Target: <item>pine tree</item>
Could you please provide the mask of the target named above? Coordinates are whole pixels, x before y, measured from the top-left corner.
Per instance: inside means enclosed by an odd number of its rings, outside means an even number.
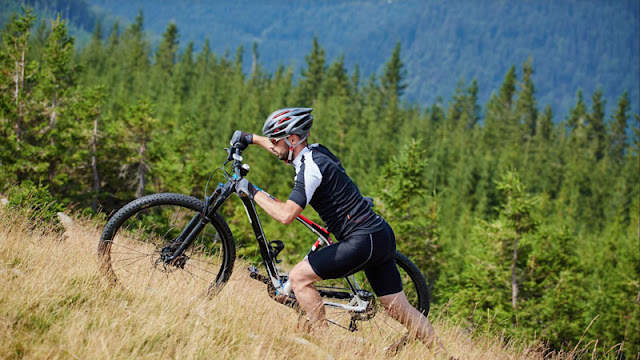
[[[384,114],[383,121],[379,124],[381,132],[380,137],[393,144],[399,144],[400,129],[404,126],[404,117],[399,115],[401,111],[399,99],[406,87],[404,80],[406,76],[406,72],[403,64],[400,58],[400,42],[397,42],[390,59],[385,65],[382,76],[380,78],[381,105],[384,110]],[[391,155],[395,150],[389,147],[381,149],[385,158]]]
[[[516,121],[512,108],[513,104],[513,97],[515,93],[516,85],[516,72],[513,65],[507,73],[498,94],[492,96],[487,105],[484,136],[483,142],[486,148],[501,149],[504,144],[516,140],[520,143],[520,139],[515,135],[519,133],[519,126]]]
[[[404,65],[400,57],[401,43],[398,41],[395,46],[393,51],[391,57],[385,65],[383,76],[381,78],[381,90],[385,98],[390,99],[394,97],[401,97],[407,86],[404,82],[406,75],[406,70],[404,69]]]
[[[48,119],[48,125],[39,132],[48,138],[47,154],[44,160],[49,164],[48,175],[49,184],[53,184],[58,165],[63,161],[73,143],[65,143],[63,139],[70,140],[69,136],[73,123],[59,124],[61,114],[68,102],[69,93],[75,85],[76,81],[77,69],[72,63],[72,57],[74,53],[74,40],[68,35],[66,24],[58,15],[57,21],[53,22],[51,34],[47,40],[40,77],[40,91],[46,99],[45,111]]]
[[[258,51],[258,47],[257,42],[254,42],[252,46],[252,60],[250,77],[253,79],[258,73],[258,56],[259,58]]]
[[[515,172],[506,172],[497,185],[501,190],[502,204],[497,218],[490,221],[480,221],[471,233],[469,251],[465,256],[463,268],[455,281],[460,283],[450,308],[455,313],[470,320],[472,327],[503,333],[508,338],[513,337],[518,338],[524,334],[531,338],[541,338],[555,348],[577,341],[586,326],[583,317],[586,300],[582,272],[577,263],[580,258],[575,250],[577,246],[574,238],[564,229],[557,229],[547,226],[540,217],[540,198],[533,196],[528,192]],[[559,323],[554,319],[563,319]]]
[[[465,111],[468,119],[467,128],[469,130],[473,129],[480,120],[480,108],[478,104],[478,90],[479,92],[478,84],[475,78],[474,78],[471,84],[467,89],[467,99],[464,111]]]
[[[394,229],[400,251],[409,254],[413,255],[412,259],[426,274],[429,279],[434,279],[438,272],[438,266],[435,260],[437,249],[438,232],[437,215],[437,200],[429,199],[430,195],[426,190],[428,186],[425,181],[426,161],[422,143],[412,138],[411,142],[398,155],[393,157],[381,172],[379,193],[382,203],[382,212]]]
[[[605,115],[605,109],[604,109],[606,102],[603,98],[603,94],[601,88],[593,94],[592,101],[592,111],[588,116],[588,135],[587,135],[592,147],[592,151],[596,161],[601,160],[605,153],[607,132],[604,121]]]
[[[537,105],[537,101],[535,97],[535,88],[531,77],[534,71],[530,60],[523,64],[523,74],[521,88],[520,92],[518,94],[518,98],[516,107],[522,123],[524,127],[524,133],[525,139],[532,139],[535,135],[538,113]]]
[[[77,183],[78,193],[86,194],[86,200],[94,212],[98,211],[100,203],[101,181],[100,173],[106,171],[102,167],[105,158],[111,155],[105,153],[106,149],[102,141],[106,136],[103,128],[102,113],[101,107],[105,99],[105,87],[100,85],[80,92],[79,99],[73,105],[71,109],[78,133],[75,155],[79,157],[77,165],[63,169],[69,174],[74,183]],[[73,200],[85,202],[84,196],[75,196]]]
[[[96,23],[95,28],[88,45],[81,49],[80,56],[80,63],[83,69],[85,69],[83,76],[80,80],[86,85],[91,84],[96,84],[105,70],[105,61],[106,56],[103,41],[102,23],[99,19]]]
[[[553,118],[553,112],[550,105],[547,105],[544,110],[543,115],[539,117],[536,125],[536,134],[542,141],[546,141],[551,140],[552,133],[554,125],[552,120]]]
[[[550,106],[547,105],[541,115],[537,116],[536,132],[531,142],[530,151],[529,150],[531,160],[527,164],[525,171],[523,174],[529,188],[534,193],[541,193],[555,198],[558,188],[561,183],[557,169],[550,165],[553,163],[554,159],[558,160],[558,150],[554,143],[555,139],[554,134],[553,112]]]
[[[325,50],[319,45],[317,37],[314,36],[311,54],[305,56],[307,68],[303,69],[301,73],[302,77],[298,86],[298,90],[295,99],[297,106],[304,106],[313,107],[315,102],[318,97],[319,93],[325,74]]]
[[[22,16],[13,15],[2,34],[2,46],[0,48],[0,165],[4,169],[0,174],[0,186],[14,181],[24,179],[29,176],[28,167],[22,162],[27,158],[22,156],[22,152],[30,145],[25,142],[25,133],[28,129],[27,119],[34,86],[34,75],[38,64],[28,62],[27,54],[29,47],[29,36],[31,28],[35,20],[32,8],[24,7]]]
[[[570,130],[575,131],[581,131],[580,136],[583,137],[587,134],[584,134],[584,129],[586,126],[587,118],[586,114],[587,114],[586,106],[583,99],[583,95],[581,90],[578,90],[577,95],[577,100],[576,104],[570,111],[570,115],[567,122]]]
[[[170,23],[162,36],[162,40],[155,55],[155,66],[161,71],[171,76],[176,59],[179,42],[178,41],[178,30],[175,23]]]
[[[351,127],[351,119],[348,113],[349,80],[344,65],[344,57],[341,55],[337,60],[330,65],[321,86],[318,103],[315,113],[317,118],[322,120],[317,123],[317,133],[321,135],[324,140],[323,143],[334,151],[342,158],[347,147],[346,136]]]
[[[575,223],[576,219],[582,219],[579,223],[583,226],[588,225],[594,225],[598,222],[593,216],[592,211],[589,207],[588,200],[592,195],[591,190],[591,174],[594,163],[592,156],[589,154],[587,126],[588,122],[588,115],[581,91],[578,91],[576,105],[571,109],[567,123],[570,130],[569,137],[567,140],[565,152],[567,159],[567,163],[564,171],[565,175],[560,195],[560,199],[567,205],[565,208],[568,213],[566,214],[567,222]],[[584,223],[585,218],[590,220]]]
[[[629,102],[627,92],[625,91],[618,101],[616,112],[612,116],[610,124],[610,135],[608,148],[610,157],[615,164],[621,164],[624,158],[627,139],[627,126],[629,106]]]
[[[194,81],[195,72],[194,71],[195,65],[193,57],[194,46],[193,42],[189,42],[181,57],[179,62],[176,66],[176,72],[174,77],[175,89],[175,95],[177,99],[180,99],[181,103],[184,103],[190,95]]]
[[[503,109],[511,109],[513,98],[516,88],[516,73],[515,66],[512,66],[507,73],[504,81],[499,91],[499,99]]]
[[[467,98],[466,94],[463,89],[464,84],[462,80],[460,80],[457,85],[451,102],[448,110],[446,118],[449,125],[453,128],[457,127],[460,122],[461,118],[464,113],[465,126],[471,121],[467,118],[468,114],[465,113],[465,108],[467,104]]]
[[[144,25],[144,19],[142,10],[140,10],[134,22],[125,31],[116,51],[121,55],[123,60],[115,59],[114,70],[120,73],[116,76],[121,79],[122,83],[118,84],[119,88],[123,89],[122,93],[116,94],[124,104],[130,104],[132,99],[136,99],[148,95],[149,73],[149,43],[145,40]]]
[[[126,178],[134,180],[130,183],[136,187],[135,197],[141,197],[145,194],[148,178],[148,174],[151,169],[150,160],[151,157],[148,151],[149,142],[152,138],[158,122],[152,115],[151,105],[148,100],[139,100],[137,103],[128,107],[126,113],[124,120],[128,130],[126,142],[130,150],[129,156],[125,161],[125,165],[123,168]]]
[[[11,124],[3,124],[13,127],[11,137],[15,137],[17,143],[21,143],[25,130],[25,103],[31,90],[31,86],[28,79],[32,78],[35,66],[28,63],[26,57],[29,47],[28,42],[31,28],[36,18],[32,8],[27,7],[23,9],[24,14],[18,17],[14,15],[2,33],[2,50],[3,70],[3,82],[9,86],[3,86],[3,102],[7,105],[2,108],[9,107],[7,116],[2,119],[8,118]]]
[[[173,106],[177,98],[178,86],[173,80],[176,69],[176,63],[178,47],[178,29],[175,23],[171,22],[167,27],[163,34],[162,39],[155,54],[155,62],[153,66],[152,95],[151,100],[158,105],[156,109],[158,117],[166,121],[177,118]]]

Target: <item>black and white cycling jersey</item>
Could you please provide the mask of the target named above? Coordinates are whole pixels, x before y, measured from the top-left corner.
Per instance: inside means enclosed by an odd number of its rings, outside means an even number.
[[[308,203],[312,206],[326,224],[328,230],[335,235],[338,240],[342,240],[351,235],[370,234],[383,228],[385,221],[373,211],[356,186],[346,173],[338,158],[325,147],[319,144],[313,144],[302,150],[294,160],[293,164],[296,170],[295,185],[289,198],[304,209]]]

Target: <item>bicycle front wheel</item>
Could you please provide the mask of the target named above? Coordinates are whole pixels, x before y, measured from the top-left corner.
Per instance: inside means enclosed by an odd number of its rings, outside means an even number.
[[[204,201],[189,196],[180,194],[163,193],[146,196],[133,201],[116,212],[107,223],[99,241],[98,251],[103,271],[111,280],[128,288],[149,290],[159,292],[185,294],[186,291],[206,291],[208,295],[217,292],[230,277],[235,259],[235,248],[231,231],[222,217],[216,213],[181,256],[173,261],[166,261],[168,255],[177,249],[182,243],[176,240],[185,227],[203,211]]]
[[[407,329],[401,324],[386,314],[382,305],[375,295],[363,271],[352,275],[360,288],[359,297],[363,300],[368,302],[367,308],[363,311],[350,310],[348,305],[356,305],[352,290],[348,287],[345,279],[327,280],[316,283],[316,287],[324,298],[327,321],[332,324],[350,331],[362,333],[364,337],[384,343],[392,343],[407,333]],[[400,252],[396,252],[396,264],[401,275],[403,286],[403,290],[410,304],[426,316],[428,315],[430,304],[430,297],[427,284],[419,269],[413,262]]]

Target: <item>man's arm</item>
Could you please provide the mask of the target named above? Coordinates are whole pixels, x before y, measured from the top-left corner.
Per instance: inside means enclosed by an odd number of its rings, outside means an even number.
[[[267,150],[271,151],[272,145],[269,139],[269,138],[255,134],[253,134],[253,144],[254,144],[258,145]]]
[[[262,192],[258,191],[254,197],[254,201],[272,217],[278,221],[286,225],[291,224],[304,209],[290,199],[283,203],[272,199]]]
[[[259,191],[253,196],[254,201],[272,217],[282,223],[287,225],[293,222],[296,218],[304,210],[301,206],[290,200],[283,203],[272,199],[263,193]],[[269,138],[255,134],[252,134],[252,144],[258,145],[263,148],[271,152],[273,152],[277,155],[273,150],[274,147]]]

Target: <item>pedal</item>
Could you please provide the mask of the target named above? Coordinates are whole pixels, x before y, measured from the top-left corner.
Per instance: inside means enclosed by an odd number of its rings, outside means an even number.
[[[259,269],[252,265],[248,267],[248,271],[250,272],[250,276],[251,278],[262,282],[265,284],[269,284],[270,280],[265,276],[259,273]]]
[[[277,257],[279,253],[283,250],[285,246],[284,242],[283,242],[279,240],[276,240],[269,242],[271,254],[276,263],[281,263],[282,260],[278,260]]]

